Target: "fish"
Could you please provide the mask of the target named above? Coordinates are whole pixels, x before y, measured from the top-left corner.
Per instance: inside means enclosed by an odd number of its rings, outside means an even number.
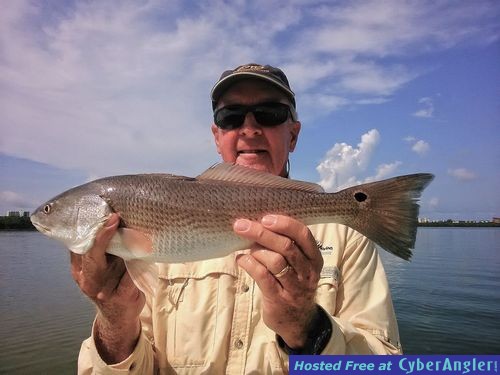
[[[382,248],[403,259],[410,260],[415,243],[419,208],[418,201],[422,192],[434,176],[428,173],[412,174],[350,187],[339,192],[327,193],[317,184],[285,178],[242,166],[219,162],[195,178],[163,173],[111,176],[95,180],[68,190],[51,199],[36,209],[30,218],[36,229],[45,235],[61,242],[74,253],[85,254],[92,246],[96,235],[113,212],[120,215],[120,225],[106,252],[124,259],[131,274],[151,273],[151,264],[190,262],[226,256],[235,251],[248,248],[252,243],[234,234],[233,223],[240,218],[259,221],[266,214],[281,214],[290,216],[308,225],[323,223],[337,223],[346,225],[366,236]],[[139,283],[151,283],[154,278]]]

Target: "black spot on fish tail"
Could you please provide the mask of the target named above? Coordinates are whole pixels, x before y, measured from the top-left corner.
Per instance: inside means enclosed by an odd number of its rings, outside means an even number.
[[[355,197],[356,201],[360,202],[360,203],[365,201],[368,197],[365,193],[361,192],[356,192],[354,195],[354,199]]]

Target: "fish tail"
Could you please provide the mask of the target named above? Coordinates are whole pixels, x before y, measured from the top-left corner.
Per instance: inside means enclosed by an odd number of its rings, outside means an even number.
[[[338,193],[347,195],[358,207],[358,213],[354,218],[352,222],[348,224],[386,250],[406,260],[411,258],[415,243],[418,220],[419,206],[417,202],[424,188],[430,183],[434,176],[430,174],[421,173],[397,177],[377,182],[369,183],[346,189]]]

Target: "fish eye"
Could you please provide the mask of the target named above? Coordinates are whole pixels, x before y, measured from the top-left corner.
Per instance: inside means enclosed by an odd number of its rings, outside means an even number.
[[[52,205],[48,204],[44,206],[43,211],[46,214],[50,214],[51,212],[51,206]]]

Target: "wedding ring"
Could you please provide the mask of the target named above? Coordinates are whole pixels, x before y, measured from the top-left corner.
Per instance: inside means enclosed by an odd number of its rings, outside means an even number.
[[[276,278],[280,278],[284,276],[291,268],[291,267],[288,263],[281,271],[272,275]]]

